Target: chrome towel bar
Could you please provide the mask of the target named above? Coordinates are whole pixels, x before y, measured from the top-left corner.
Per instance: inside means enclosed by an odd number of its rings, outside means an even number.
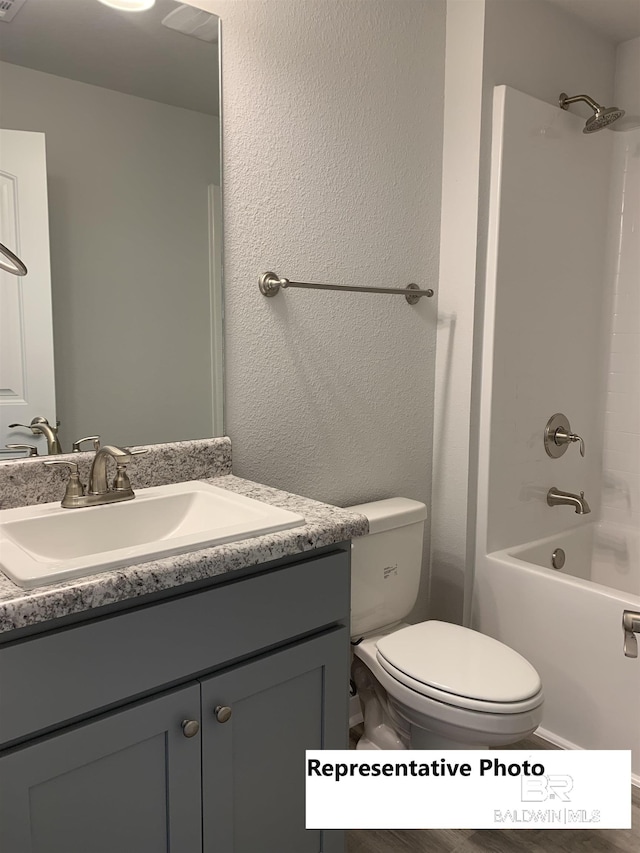
[[[403,294],[409,304],[416,304],[422,296],[431,297],[435,294],[433,289],[420,290],[416,284],[410,284],[405,288],[372,287],[339,285],[316,283],[295,282],[279,276],[272,272],[264,272],[259,279],[259,289],[262,294],[269,297],[274,296],[283,288],[293,287],[298,288],[372,293]]]

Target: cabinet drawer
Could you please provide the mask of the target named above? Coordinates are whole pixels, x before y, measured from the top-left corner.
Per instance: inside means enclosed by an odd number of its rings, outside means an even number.
[[[265,648],[336,623],[349,623],[349,551],[340,551],[192,594],[26,640],[0,650],[0,744],[12,741],[158,688],[216,668]]]

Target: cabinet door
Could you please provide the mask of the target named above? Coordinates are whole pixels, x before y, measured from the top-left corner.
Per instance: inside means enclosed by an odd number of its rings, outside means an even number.
[[[305,830],[305,749],[347,748],[348,630],[341,628],[281,650],[202,681],[203,794],[204,853],[337,853],[343,849],[343,833]],[[214,711],[218,707],[232,709],[227,722],[219,722]]]
[[[200,733],[187,739],[180,724],[186,719],[199,720],[200,690],[196,683],[182,689],[127,708],[15,750],[0,758],[0,850],[10,853],[157,853],[170,850],[182,853],[201,853]]]

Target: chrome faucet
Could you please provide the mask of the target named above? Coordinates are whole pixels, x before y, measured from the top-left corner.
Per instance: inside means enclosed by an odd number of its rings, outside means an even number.
[[[126,469],[133,456],[146,452],[145,450],[133,451],[115,446],[106,445],[97,450],[90,471],[88,491],[80,480],[77,462],[64,460],[56,461],[45,461],[46,465],[67,465],[70,469],[70,476],[61,505],[66,508],[80,508],[130,500],[135,497]],[[116,473],[111,488],[107,480],[107,460],[112,457],[116,463]]]
[[[50,455],[62,454],[62,449],[58,437],[57,426],[52,426],[46,418],[38,416],[32,419],[30,425],[18,424],[9,424],[10,429],[21,427],[31,430],[34,435],[41,434],[45,436],[47,443],[47,450]]]
[[[575,513],[580,515],[590,513],[590,509],[589,505],[584,497],[584,493],[582,490],[579,495],[572,493],[561,491],[552,486],[547,493],[547,504],[552,507],[555,506],[569,506],[574,507]]]

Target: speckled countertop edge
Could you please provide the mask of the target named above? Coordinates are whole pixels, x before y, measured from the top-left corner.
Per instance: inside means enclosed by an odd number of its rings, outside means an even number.
[[[0,572],[0,633],[33,625],[191,583],[340,542],[369,532],[366,517],[342,509],[238,478],[229,474],[202,480],[242,495],[299,513],[305,517],[306,524],[300,527],[113,570],[61,583],[23,591]]]

